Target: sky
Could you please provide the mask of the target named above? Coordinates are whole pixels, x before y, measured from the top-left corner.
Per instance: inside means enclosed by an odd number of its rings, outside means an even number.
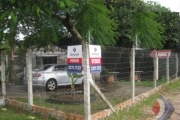
[[[169,9],[173,12],[180,12],[180,0],[143,0],[146,1],[155,1],[160,3],[158,4],[162,4],[161,5],[166,7],[167,8],[171,8]]]

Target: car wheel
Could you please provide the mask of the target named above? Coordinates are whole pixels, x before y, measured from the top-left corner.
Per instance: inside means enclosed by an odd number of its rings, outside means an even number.
[[[48,91],[52,91],[56,89],[57,85],[56,81],[53,79],[49,79],[51,80],[48,80],[46,84],[46,88]]]

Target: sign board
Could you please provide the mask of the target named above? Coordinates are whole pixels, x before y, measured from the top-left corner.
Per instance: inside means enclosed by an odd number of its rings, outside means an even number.
[[[153,106],[152,109],[153,112],[157,119],[158,120],[168,120],[170,116],[171,116],[175,109],[173,105],[165,98],[161,95],[156,101]]]
[[[102,71],[101,68],[102,61],[101,56],[101,47],[97,45],[89,45],[89,50],[90,60],[89,58],[90,64],[90,72],[93,73],[101,72]]]
[[[67,57],[68,71],[70,73],[82,73],[82,45],[76,45],[74,46],[68,46]]]
[[[154,58],[155,54],[154,56],[155,52],[157,53],[157,57],[161,59],[168,57],[167,56],[168,54],[170,58],[171,54],[171,50],[154,50],[148,55],[153,58]]]

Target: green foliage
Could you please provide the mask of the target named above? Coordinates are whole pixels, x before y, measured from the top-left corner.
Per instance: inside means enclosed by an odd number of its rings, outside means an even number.
[[[36,113],[31,113],[27,111],[24,111],[20,109],[14,108],[10,106],[2,106],[4,107],[0,107],[0,119],[3,120],[26,120],[30,119],[28,120],[32,119],[37,120],[43,120],[41,119],[46,120],[55,120],[55,118],[48,116],[46,116],[46,117]]]
[[[10,48],[8,45],[4,44],[0,44],[0,51],[5,50],[9,50]]]
[[[171,10],[170,9],[160,5],[158,2],[152,1],[147,1],[146,6],[146,10],[150,12],[163,12],[161,13],[166,12],[171,12]]]
[[[83,76],[82,74],[72,73],[67,73],[68,77],[70,77],[72,82],[71,83],[71,87],[74,88],[75,84],[76,81]]]
[[[164,31],[164,28],[158,23],[157,23],[155,19],[158,16],[155,13],[151,12],[137,12],[133,13],[133,30],[134,42],[136,38],[134,37],[137,35],[139,40],[138,43],[138,44],[142,46],[146,46],[148,48],[162,48],[164,40],[163,41],[163,37],[162,35]]]
[[[32,46],[38,48],[46,46],[53,44],[56,45],[58,40],[65,36],[71,36],[81,43],[87,40],[87,34],[89,30],[94,39],[92,41],[95,43],[105,45],[110,45],[115,44],[115,40],[116,35],[114,31],[116,27],[115,22],[108,18],[109,12],[105,5],[105,0],[100,0],[98,1],[94,0],[86,1],[76,0],[78,1],[70,0],[53,0],[49,1],[43,0],[39,1],[35,0],[10,0],[6,1],[0,0],[0,21],[4,24],[0,24],[1,31],[8,30],[6,38],[2,34],[0,37],[4,40],[8,40],[10,44],[15,46],[20,44],[27,48]],[[20,42],[17,37],[15,36],[21,33],[25,35],[25,42]],[[11,16],[11,19],[8,18]]]
[[[164,28],[155,20],[156,15],[155,13],[149,12],[147,11],[147,7],[145,3],[143,1],[139,0],[126,0],[122,1],[119,1],[115,3],[111,3],[112,5],[115,9],[114,11],[116,11],[112,14],[112,18],[114,18],[118,23],[118,29],[119,33],[118,35],[119,39],[117,42],[117,46],[130,47],[132,47],[133,44],[135,44],[135,38],[137,34],[139,43],[138,43],[140,47],[151,48],[160,48],[162,47],[163,39],[162,35]]]
[[[60,8],[63,9],[65,8],[65,6],[64,2],[60,1],[59,4]]]
[[[78,9],[76,17],[77,21],[76,22],[77,25],[76,26],[79,32],[84,36],[85,36],[86,40],[88,39],[88,32],[90,31],[92,38],[93,36],[92,41],[94,43],[104,45],[112,45],[116,43],[117,42],[113,39],[116,38],[116,34],[114,31],[116,30],[117,26],[117,25],[113,20],[108,17],[109,14],[111,14],[109,10],[107,8],[102,2],[102,0],[98,1],[93,1],[93,0],[81,6],[81,9]]]
[[[15,1],[16,0],[7,0],[9,1],[13,4]]]
[[[71,37],[79,43],[83,43],[83,42],[88,40],[88,33],[90,30],[91,36],[91,40],[94,44],[107,45],[114,45],[126,47],[131,47],[135,42],[135,36],[137,35],[139,39],[139,43],[140,47],[153,48],[161,48],[161,47],[173,49],[174,48],[178,49],[179,39],[180,34],[179,31],[179,16],[175,13],[171,13],[169,9],[161,6],[157,3],[153,2],[144,3],[143,1],[139,0],[120,0],[122,1],[114,0],[91,0],[87,1],[77,0],[50,0],[52,1],[43,0],[39,1],[35,0],[0,0],[0,37],[1,41],[8,41],[7,43],[11,46],[21,45],[27,47],[38,47],[38,48],[46,46],[53,44],[56,45],[60,39],[66,36]],[[20,42],[17,36],[20,32],[26,36],[24,42]],[[6,30],[6,34],[2,33]],[[108,17],[111,16],[111,19]]]
[[[163,44],[163,48],[166,49],[171,49],[175,51],[179,51],[179,47],[180,41],[179,42],[180,34],[180,27],[179,20],[180,22],[179,12],[171,12],[171,10],[162,6],[158,3],[154,2],[148,2],[146,7],[148,11],[153,12],[155,12],[157,15],[156,20],[161,26],[165,28],[165,30],[163,34],[164,40],[165,42]]]
[[[72,1],[70,0],[64,0],[65,5],[68,7],[70,7],[72,3]]]
[[[10,15],[13,22],[13,23],[17,23],[17,19],[13,12],[12,11]]]

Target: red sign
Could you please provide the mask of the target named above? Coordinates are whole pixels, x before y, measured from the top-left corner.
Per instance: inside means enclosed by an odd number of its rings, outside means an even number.
[[[148,55],[153,58],[154,58],[155,54],[154,56],[155,52],[157,53],[157,57],[160,58],[166,58],[168,54],[170,57],[171,55],[171,50],[154,50]]]
[[[70,64],[81,64],[82,62],[82,58],[67,58],[67,63]]]
[[[90,65],[101,65],[102,61],[101,63],[101,58],[90,58]]]

